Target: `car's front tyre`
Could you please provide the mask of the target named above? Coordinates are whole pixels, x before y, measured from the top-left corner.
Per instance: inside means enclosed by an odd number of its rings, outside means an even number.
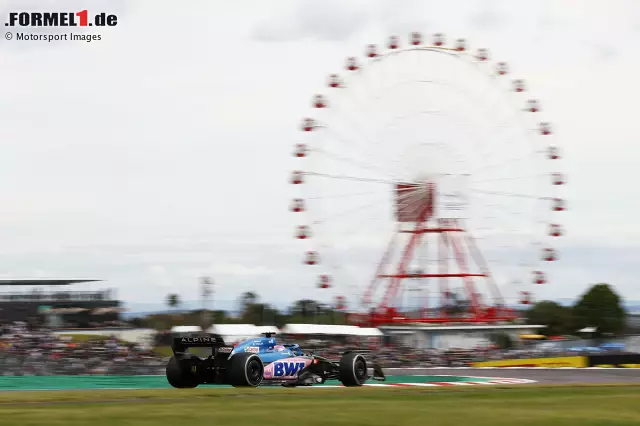
[[[339,366],[339,380],[343,385],[348,387],[363,386],[368,377],[368,368],[367,363],[363,355],[353,352],[342,355]]]

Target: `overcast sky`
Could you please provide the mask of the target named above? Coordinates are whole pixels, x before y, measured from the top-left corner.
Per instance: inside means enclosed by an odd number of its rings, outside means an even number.
[[[330,298],[313,289],[314,281],[301,264],[303,250],[291,236],[297,220],[287,210],[293,193],[288,181],[293,166],[291,151],[298,138],[300,118],[308,114],[311,95],[324,89],[327,74],[341,72],[346,56],[362,56],[366,43],[384,43],[388,35],[397,34],[406,42],[409,31],[444,32],[449,40],[463,36],[475,47],[489,47],[492,57],[507,60],[516,75],[527,80],[557,132],[556,140],[566,156],[561,171],[567,174],[568,209],[560,218],[569,233],[558,245],[561,256],[548,285],[534,288],[538,298],[574,298],[593,282],[609,282],[627,299],[640,300],[640,288],[636,278],[640,255],[640,199],[638,191],[640,72],[640,5],[632,0],[592,1],[451,1],[406,0],[192,1],[182,6],[166,1],[12,1],[2,1],[3,21],[9,12],[80,10],[118,14],[118,26],[92,32],[101,34],[102,41],[51,43],[0,39],[0,201],[0,273],[6,277],[92,277],[102,279],[129,303],[163,303],[166,293],[177,292],[187,301],[198,298],[197,277],[209,273],[216,281],[216,300],[234,301],[242,291],[256,290],[265,300],[279,305],[304,296]],[[372,275],[374,264],[359,273]],[[38,29],[40,34],[66,31]]]

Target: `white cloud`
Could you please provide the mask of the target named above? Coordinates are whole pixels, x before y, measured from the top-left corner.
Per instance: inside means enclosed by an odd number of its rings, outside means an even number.
[[[224,263],[220,264],[215,264],[211,269],[213,275],[229,276],[260,276],[273,275],[274,271],[262,266],[251,267],[245,265],[229,263]]]
[[[259,41],[271,41],[275,42],[296,41],[309,38],[321,41],[344,41],[367,25],[377,9],[377,2],[361,0],[354,0],[346,3],[338,0],[303,0],[295,2],[288,2],[290,9],[285,8],[285,13],[259,20],[252,32],[252,37]],[[277,10],[282,13],[283,8]]]

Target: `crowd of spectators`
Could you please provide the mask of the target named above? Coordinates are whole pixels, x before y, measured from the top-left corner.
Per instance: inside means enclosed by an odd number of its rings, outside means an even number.
[[[370,357],[382,366],[388,368],[399,367],[452,367],[469,366],[474,362],[486,359],[489,353],[499,351],[486,348],[476,348],[472,349],[454,348],[446,350],[430,349],[419,349],[406,346],[389,344],[381,345],[377,343],[359,344],[355,342],[337,342],[333,340],[318,340],[314,339],[298,342],[302,348],[329,359],[339,359],[342,353],[350,349],[356,348],[366,351]]]
[[[0,327],[0,375],[5,376],[85,375],[139,375],[164,374],[166,362],[162,357],[151,350],[137,344],[120,342],[113,337],[109,337],[77,341],[68,336],[58,336],[47,329],[18,322]]]
[[[574,356],[578,353],[569,349],[571,345],[541,344],[534,342],[509,349],[501,349],[489,344],[472,348],[428,349],[421,349],[399,345],[356,345],[343,342],[339,343],[331,340],[307,340],[300,343],[303,348],[330,359],[339,359],[342,352],[355,347],[368,349],[370,358],[374,359],[382,366],[388,368],[415,367],[467,367],[477,362],[495,360]],[[581,350],[579,355],[600,354],[604,352],[596,347],[592,353],[588,350]],[[610,349],[605,352],[614,353],[621,351],[614,349]]]
[[[123,342],[113,336],[100,338],[94,336],[83,340],[65,335],[57,335],[45,327],[18,322],[0,327],[0,376],[71,375],[164,375],[168,352],[158,351],[140,344]],[[284,343],[299,343],[302,349],[332,359],[339,359],[343,352],[354,348],[365,349],[371,359],[377,361],[383,368],[420,367],[458,367],[469,366],[475,362],[489,360],[574,355],[576,354],[557,347],[534,345],[507,350],[498,349],[489,345],[470,349],[419,349],[391,344],[383,345],[378,342],[355,342],[336,339],[313,339],[289,341],[284,337]]]

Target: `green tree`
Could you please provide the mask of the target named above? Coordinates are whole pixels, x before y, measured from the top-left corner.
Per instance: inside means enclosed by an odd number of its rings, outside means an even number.
[[[173,293],[167,295],[166,304],[167,302],[168,307],[172,309],[176,309],[180,304],[180,299],[178,294]]]
[[[496,346],[500,349],[511,349],[514,347],[514,343],[511,337],[507,333],[503,332],[494,332],[496,333],[491,333],[487,336],[491,343]]]
[[[313,317],[318,314],[319,307],[317,302],[313,300],[307,299],[303,299],[294,302],[289,311],[292,317],[301,317],[304,323],[309,317]]]
[[[281,315],[278,310],[267,304],[260,303],[256,303],[249,306],[242,316],[242,322],[258,325],[271,325],[282,326]]]
[[[251,310],[253,305],[257,304],[259,300],[259,296],[255,292],[251,291],[248,291],[243,293],[240,297],[240,303],[241,315],[244,316]]]
[[[595,327],[596,331],[594,337],[598,338],[604,335],[609,334],[615,335],[624,331],[626,324],[626,313],[622,305],[622,301],[619,295],[608,284],[600,283],[593,286],[587,290],[573,308],[573,315],[575,319],[575,324],[576,330],[586,327]]]
[[[542,301],[533,305],[530,309],[526,311],[526,315],[527,323],[537,325],[546,325],[545,329],[541,330],[541,333],[547,336],[554,336],[567,334],[571,333],[574,325],[571,308],[564,307],[557,303],[552,301]]]

